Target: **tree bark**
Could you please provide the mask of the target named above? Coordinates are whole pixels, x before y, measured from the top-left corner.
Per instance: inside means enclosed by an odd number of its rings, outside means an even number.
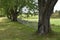
[[[50,24],[50,16],[52,15],[53,11],[55,5],[58,0],[38,0],[39,11],[39,15],[38,26],[38,33],[42,34],[46,34],[50,32],[51,31]]]
[[[17,21],[17,13],[14,13],[12,17],[12,21]]]
[[[11,14],[7,16],[13,21],[17,21],[17,18],[19,11],[17,11],[17,6],[13,7],[15,8],[10,8],[10,13],[8,14]]]

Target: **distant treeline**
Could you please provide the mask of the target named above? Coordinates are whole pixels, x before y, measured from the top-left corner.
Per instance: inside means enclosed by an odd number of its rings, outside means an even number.
[[[60,18],[60,10],[56,10],[55,13],[54,11],[51,17],[54,18]]]

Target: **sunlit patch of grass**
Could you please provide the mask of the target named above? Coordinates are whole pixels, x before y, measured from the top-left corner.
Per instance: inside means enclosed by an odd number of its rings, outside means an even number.
[[[55,19],[57,18],[49,20],[51,21],[51,24],[60,25],[60,19]]]
[[[0,22],[4,22],[8,21],[7,18],[8,17],[0,17]]]
[[[27,17],[27,15],[21,15],[23,16],[19,15],[18,18],[27,19],[38,19],[38,15],[32,16]]]
[[[54,18],[56,19],[51,19],[50,21],[52,25],[51,24],[52,30],[53,30],[57,32],[60,32],[60,19],[58,19]]]

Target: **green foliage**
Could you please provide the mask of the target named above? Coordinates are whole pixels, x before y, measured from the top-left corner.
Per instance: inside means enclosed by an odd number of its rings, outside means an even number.
[[[0,17],[4,17],[5,15],[4,9],[2,8],[0,8]]]
[[[22,7],[27,6],[31,9],[35,8],[36,5],[32,2],[34,2],[34,0],[1,0],[0,3],[1,3],[0,7],[3,8],[7,9],[12,7],[12,9],[15,5],[16,6],[20,8],[24,8]]]
[[[37,10],[37,8],[38,8],[36,4],[38,4],[34,1],[36,0],[0,0],[0,8],[3,8],[4,12],[4,15],[7,15],[8,19],[9,17],[11,18],[13,17],[10,17],[12,15],[17,12],[17,14],[18,16],[19,14],[18,13],[20,13],[21,16],[22,10],[22,8],[27,7],[29,11],[28,13],[27,14],[28,17],[30,13],[32,15],[35,14],[35,10]],[[33,14],[30,12],[31,11],[33,11]],[[13,9],[14,12],[12,12]],[[11,9],[12,9],[12,10],[11,11]],[[17,10],[18,10],[19,11],[17,11]]]

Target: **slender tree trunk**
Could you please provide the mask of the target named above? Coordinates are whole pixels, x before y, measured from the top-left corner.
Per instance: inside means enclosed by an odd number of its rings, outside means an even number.
[[[17,7],[16,5],[14,9],[11,10],[13,10],[11,19],[13,20],[11,21],[17,21],[17,17],[19,12],[17,11]]]
[[[18,14],[14,13],[12,19],[12,21],[17,21],[17,15]]]
[[[16,11],[14,12],[12,17],[13,17],[12,21],[17,21],[18,12]]]
[[[57,1],[58,0],[38,0],[39,11],[39,15],[38,28],[38,33],[42,34],[46,34],[50,32],[51,31],[50,24],[50,16],[52,15],[54,7]]]

